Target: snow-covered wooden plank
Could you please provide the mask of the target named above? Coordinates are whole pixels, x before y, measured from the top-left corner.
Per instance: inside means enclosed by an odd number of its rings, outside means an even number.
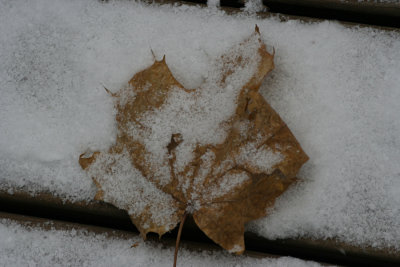
[[[0,2],[0,89],[0,187],[9,193],[21,189],[29,193],[50,192],[66,201],[87,201],[93,198],[96,188],[78,165],[78,156],[88,147],[98,150],[109,147],[115,140],[112,102],[102,86],[115,92],[136,72],[153,63],[151,48],[159,58],[166,54],[168,63],[177,79],[190,89],[201,83],[212,59],[222,54],[230,45],[244,39],[257,23],[266,42],[276,50],[275,70],[262,87],[263,94],[294,132],[311,158],[300,175],[305,181],[280,199],[270,217],[251,225],[250,229],[270,239],[285,238],[334,238],[361,248],[367,246],[399,249],[400,232],[399,133],[399,100],[400,36],[398,31],[388,31],[372,27],[347,27],[331,22],[306,23],[290,19],[284,22],[274,18],[261,19],[253,15],[238,14],[230,15],[215,8],[203,8],[184,6],[157,6],[121,1],[102,4],[97,1],[58,1],[50,3],[46,1]]]

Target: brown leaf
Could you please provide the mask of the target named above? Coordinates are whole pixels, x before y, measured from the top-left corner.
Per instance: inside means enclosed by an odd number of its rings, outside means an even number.
[[[90,155],[81,155],[79,161],[83,169],[88,171],[98,188],[96,199],[103,200],[127,211],[144,238],[149,231],[162,235],[176,226],[183,214],[190,213],[201,230],[225,249],[239,254],[244,251],[244,229],[247,222],[265,216],[267,209],[296,180],[295,175],[308,158],[287,126],[258,92],[262,80],[273,68],[273,55],[268,53],[256,26],[256,31],[245,41],[235,46],[216,61],[200,88],[193,90],[185,89],[174,77],[166,64],[165,57],[148,68],[134,75],[126,87],[114,94],[118,132],[115,145],[108,150]]]

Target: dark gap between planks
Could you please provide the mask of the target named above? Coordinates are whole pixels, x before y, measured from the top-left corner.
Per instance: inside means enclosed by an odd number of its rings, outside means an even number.
[[[387,27],[400,28],[400,3],[396,8],[395,4],[390,4],[394,7],[389,6],[385,6],[381,3],[372,4],[368,3],[347,3],[339,1],[331,1],[327,4],[324,0],[316,1],[280,0],[263,0],[263,3],[269,13],[276,13],[288,15],[330,20],[337,20],[345,22],[357,23]],[[243,8],[245,0],[221,0],[220,3],[221,7]],[[207,4],[207,0],[184,0],[182,1],[177,0],[168,2],[187,2],[199,4]]]

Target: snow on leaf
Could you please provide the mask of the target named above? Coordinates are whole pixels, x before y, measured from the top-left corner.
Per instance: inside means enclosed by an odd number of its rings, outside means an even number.
[[[248,39],[234,46],[225,54],[216,60],[204,82],[199,88],[192,90],[185,89],[174,77],[166,64],[165,57],[148,68],[134,75],[126,87],[114,94],[118,132],[116,144],[108,150],[80,156],[79,163],[90,175],[98,188],[96,199],[105,201],[126,210],[144,238],[149,231],[161,235],[175,228],[184,214],[191,214],[199,228],[213,240],[227,250],[240,254],[244,251],[244,229],[247,222],[265,216],[267,209],[296,180],[295,175],[308,158],[287,126],[258,92],[262,80],[273,68],[273,55],[268,54],[257,27],[255,31]]]

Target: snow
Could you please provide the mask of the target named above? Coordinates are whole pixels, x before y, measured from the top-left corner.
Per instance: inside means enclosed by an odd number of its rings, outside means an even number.
[[[174,250],[172,247],[162,247],[160,243],[144,242],[139,236],[127,238],[118,237],[118,233],[110,234],[100,234],[77,228],[69,230],[44,230],[39,227],[27,227],[6,219],[0,219],[0,257],[2,266],[120,266],[172,266]],[[233,256],[226,252],[216,251],[195,252],[181,246],[178,256],[178,266],[281,266],[316,266],[322,266],[317,263],[289,257],[260,259],[243,256]],[[138,245],[135,247],[131,247],[133,243]]]
[[[88,172],[90,177],[96,177],[96,180],[101,186],[104,201],[112,204],[121,209],[127,210],[129,215],[133,215],[136,218],[145,214],[151,217],[151,221],[158,225],[163,225],[168,230],[172,230],[176,225],[177,221],[169,217],[177,211],[172,196],[165,193],[159,189],[152,183],[143,177],[140,171],[133,166],[128,152],[125,150],[120,154],[109,154],[101,153],[96,159],[93,165],[90,166]],[[145,225],[144,230],[150,229],[150,225]]]
[[[266,149],[262,146],[257,148],[257,144],[252,142],[242,147],[238,156],[235,161],[239,164],[248,165],[258,173],[262,173],[271,174],[273,169],[271,168],[283,160],[284,156],[278,152],[275,152],[270,149]]]
[[[163,155],[166,155],[167,147],[174,133],[179,133],[183,136],[182,145],[188,145],[192,151],[196,144],[204,145],[209,144],[215,145],[223,142],[227,135],[229,129],[222,124],[228,120],[235,114],[237,98],[241,90],[256,72],[258,66],[261,59],[258,53],[259,44],[258,35],[252,34],[251,38],[243,45],[236,44],[226,55],[223,60],[218,60],[215,65],[211,65],[209,71],[204,77],[204,82],[199,89],[192,93],[188,93],[180,88],[175,88],[166,101],[159,109],[147,112],[141,116],[139,121],[143,128],[142,132],[134,131],[136,135],[140,136],[140,141],[144,142],[146,149],[154,155],[154,158],[162,159]],[[235,66],[232,63],[238,55],[244,58],[239,66]],[[183,157],[190,160],[192,155],[185,154]],[[226,80],[223,74],[233,72],[227,75]]]
[[[280,198],[270,216],[251,224],[249,229],[269,238],[308,237],[325,239],[331,237],[353,244],[400,249],[400,132],[399,108],[400,92],[400,34],[368,28],[347,28],[334,22],[306,23],[290,20],[282,23],[277,18],[260,19],[250,14],[228,15],[218,9],[181,6],[153,6],[129,1],[112,1],[105,3],[94,1],[12,1],[0,0],[0,188],[11,192],[20,188],[33,193],[48,191],[65,199],[88,200],[93,198],[96,190],[91,180],[79,166],[78,157],[88,149],[94,151],[108,149],[115,141],[116,131],[112,101],[103,86],[116,93],[133,75],[154,63],[151,48],[159,59],[165,54],[168,65],[179,82],[187,88],[197,88],[204,82],[215,59],[234,44],[241,42],[253,31],[255,23],[259,26],[262,37],[269,48],[275,47],[275,69],[264,82],[260,91],[288,125],[310,158],[298,176],[304,180]]]
[[[398,73],[400,66],[400,37],[398,33],[385,33],[369,29],[346,29],[334,24],[323,23],[310,26],[308,30],[301,31],[305,35],[292,37],[296,47],[291,47],[283,42],[284,37],[275,37],[280,44],[275,63],[277,67],[274,75],[266,79],[263,92],[265,97],[288,124],[311,159],[301,170],[299,177],[304,178],[304,182],[287,194],[278,202],[272,215],[254,225],[252,229],[266,237],[271,238],[306,236],[316,238],[338,237],[342,241],[354,244],[370,245],[374,247],[391,246],[400,250],[400,186],[400,166],[398,162],[400,158],[400,122],[399,118],[400,80]],[[300,30],[300,25],[293,25],[293,30]],[[303,37],[311,32],[316,33],[308,38]]]
[[[267,8],[263,5],[263,1],[261,0],[246,0],[245,3],[245,7],[242,9],[246,12],[252,13],[259,12],[260,12],[266,9]]]
[[[214,184],[210,186],[209,190],[210,194],[205,196],[205,197],[207,201],[212,201],[213,197],[215,199],[231,192],[236,188],[238,187],[248,180],[250,180],[249,174],[243,171],[239,171],[237,172],[229,172],[222,176],[220,181],[218,184]]]
[[[258,52],[261,45],[259,35],[254,32],[246,41],[236,44],[225,53],[223,57],[217,58],[204,77],[204,81],[198,89],[189,91],[183,89],[179,86],[175,86],[169,91],[166,101],[157,109],[150,109],[128,123],[129,138],[144,145],[146,152],[146,161],[156,172],[155,180],[162,185],[170,183],[173,178],[169,170],[169,164],[171,156],[168,150],[171,137],[179,133],[179,144],[178,149],[174,151],[176,158],[175,171],[178,182],[177,188],[184,188],[183,192],[190,202],[195,200],[190,196],[186,194],[186,187],[188,180],[188,171],[184,171],[195,156],[195,150],[197,146],[215,145],[223,143],[226,138],[231,127],[228,123],[234,115],[237,108],[237,99],[242,90],[255,74],[261,63],[261,57]],[[195,179],[195,183],[196,195],[207,193],[207,188],[203,188],[206,177],[210,172],[215,155],[213,151],[208,151],[202,158],[202,167]],[[276,157],[271,157],[272,152],[267,155],[263,155],[263,148],[255,155],[258,162],[264,162],[272,167],[284,159],[278,152]],[[238,164],[245,163],[251,153],[255,151],[254,147],[239,152]],[[234,64],[237,58],[241,58],[240,63]]]
[[[108,150],[102,151],[99,157],[97,152],[95,162],[88,169],[89,176],[94,178],[102,199],[117,207],[128,211],[132,218],[147,218],[150,222],[141,227],[141,232],[148,231],[153,223],[169,230],[173,229],[177,223],[178,201],[188,203],[186,210],[192,213],[222,196],[240,189],[249,177],[245,172],[223,174],[232,171],[231,167],[221,170],[220,166],[214,168],[217,153],[208,147],[204,154],[200,156],[198,168],[193,168],[198,147],[223,144],[233,126],[230,122],[235,116],[239,94],[251,87],[249,83],[255,83],[257,72],[263,64],[260,49],[264,48],[259,32],[255,31],[245,41],[235,45],[215,60],[200,87],[194,90],[187,90],[174,81],[170,87],[163,82],[165,101],[161,102],[159,107],[142,108],[124,113],[139,101],[151,100],[153,104],[159,102],[156,97],[161,96],[158,80],[140,80],[147,75],[138,74],[130,86],[124,86],[117,94],[116,102],[118,127],[118,138],[124,138],[125,142],[122,153]],[[262,139],[260,135],[257,141],[241,148],[235,155],[236,159],[228,154],[222,164],[225,168],[227,161],[254,168],[258,172],[272,173],[271,169],[285,158],[280,153],[265,149],[260,143]],[[132,162],[132,151],[126,148],[133,143],[141,143],[145,150],[138,153]],[[183,193],[184,200],[171,196],[171,186],[177,191]],[[157,61],[150,69],[161,66],[167,71],[164,57],[161,61]],[[148,92],[155,89],[156,96],[141,97],[140,92]],[[170,150],[171,137],[178,145],[179,149]],[[125,123],[118,119],[124,116],[135,116]],[[146,163],[141,163],[140,157],[144,157]],[[221,176],[221,181],[215,178]]]
[[[211,8],[214,8],[220,6],[220,0],[207,0],[207,6]]]

